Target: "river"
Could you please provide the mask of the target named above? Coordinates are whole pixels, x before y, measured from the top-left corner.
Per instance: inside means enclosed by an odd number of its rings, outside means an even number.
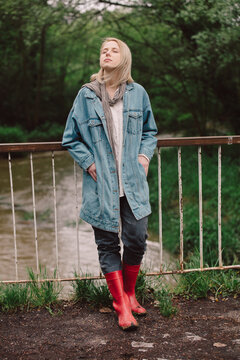
[[[57,226],[59,261],[59,276],[64,277],[72,277],[77,269],[76,212],[76,206],[73,161],[67,152],[55,152],[56,191],[57,203]],[[32,197],[31,178],[29,157],[17,157],[13,155],[12,164],[16,225],[16,231],[19,279],[28,279],[27,268],[32,268],[36,273],[36,264]],[[37,222],[37,231],[39,255],[39,262],[42,268],[46,268],[48,275],[52,277],[56,264],[56,247],[54,227],[54,201],[53,197],[51,153],[35,153],[33,157]],[[13,225],[8,160],[1,158],[0,163],[0,269],[0,280],[15,280],[15,270]],[[79,225],[80,257],[80,273],[85,274],[98,275],[100,271],[95,243],[92,229],[90,225],[80,220]],[[153,271],[159,271],[159,244],[149,239],[146,253],[143,263],[145,269]],[[77,166],[78,188],[78,203],[80,209],[81,199],[81,169]],[[164,260],[167,265],[170,261],[170,255],[164,251]]]

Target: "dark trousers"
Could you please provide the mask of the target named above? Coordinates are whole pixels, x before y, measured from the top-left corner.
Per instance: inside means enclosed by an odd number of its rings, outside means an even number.
[[[145,217],[137,221],[133,214],[125,196],[120,198],[120,213],[122,230],[121,233],[121,237],[123,244],[123,262],[129,265],[139,265],[141,262],[146,249],[148,217]],[[95,241],[97,245],[98,252],[101,269],[104,274],[115,271],[121,270],[122,266],[122,263],[120,251],[120,243],[119,234],[99,229],[100,228],[93,227],[95,237]]]

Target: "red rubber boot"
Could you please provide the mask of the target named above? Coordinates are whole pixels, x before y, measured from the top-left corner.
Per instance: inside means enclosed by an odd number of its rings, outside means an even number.
[[[123,283],[122,270],[106,273],[105,276],[109,290],[113,297],[113,306],[118,316],[118,323],[120,327],[124,330],[133,330],[137,328],[138,324],[136,320],[133,316],[131,310],[130,303],[128,297],[124,291],[123,287]]]
[[[138,302],[135,295],[135,288],[136,282],[140,267],[140,265],[129,265],[124,263],[123,266],[123,273],[124,289],[129,298],[131,306],[131,310],[138,315],[146,315],[147,312]]]

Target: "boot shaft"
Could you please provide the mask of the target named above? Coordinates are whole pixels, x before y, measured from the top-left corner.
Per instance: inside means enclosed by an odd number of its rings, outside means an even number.
[[[123,295],[124,291],[123,284],[123,279],[122,270],[118,270],[110,273],[105,274],[105,276],[109,290],[114,299],[116,300],[120,299]]]
[[[129,293],[135,292],[135,288],[136,282],[140,268],[140,265],[130,265],[123,263],[123,274],[124,290],[127,292],[131,292]]]

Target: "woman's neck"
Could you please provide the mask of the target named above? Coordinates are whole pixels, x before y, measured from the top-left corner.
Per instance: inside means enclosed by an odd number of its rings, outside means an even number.
[[[118,87],[114,85],[115,86],[112,86],[106,83],[106,90],[108,94],[111,99],[113,98],[116,91]]]
[[[110,89],[116,91],[116,90],[118,87],[118,85],[116,85],[117,81],[117,77],[116,74],[111,74],[113,73],[107,72],[105,69],[104,74],[107,77],[105,78],[109,78],[109,80],[107,80],[105,84],[106,84],[106,89]]]
[[[116,91],[118,87],[118,85],[116,85],[115,79],[110,78],[112,79],[108,81],[105,84],[107,92],[110,98],[113,98]]]

